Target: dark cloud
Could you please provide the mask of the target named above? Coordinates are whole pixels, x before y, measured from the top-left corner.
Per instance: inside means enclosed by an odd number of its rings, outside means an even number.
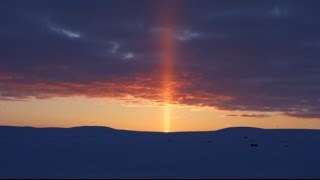
[[[263,114],[239,114],[241,115],[233,114],[229,114],[226,116],[231,117],[244,117],[249,118],[247,117],[252,118],[264,118],[271,117],[271,115]]]
[[[122,98],[128,95],[162,102],[161,59],[164,55],[160,47],[161,31],[174,31],[176,44],[175,81],[173,91],[173,103],[201,106],[212,106],[226,110],[262,111],[267,112],[281,112],[289,116],[309,118],[320,118],[320,53],[319,49],[320,37],[319,9],[320,5],[319,1],[218,1],[194,0],[168,1],[176,11],[176,17],[172,17],[175,23],[163,25],[159,19],[166,14],[163,1],[131,1],[127,0],[105,1],[69,1],[65,2],[53,1],[0,1],[0,86],[1,100],[24,100],[32,98],[44,98],[79,95],[94,97],[102,96]]]
[[[234,114],[229,114],[225,116],[229,117],[238,117],[238,115]]]
[[[239,116],[244,117],[260,118],[263,118],[270,117],[270,115],[260,114],[243,114]]]

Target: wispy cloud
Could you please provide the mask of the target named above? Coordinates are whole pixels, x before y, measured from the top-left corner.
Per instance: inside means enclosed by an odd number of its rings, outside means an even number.
[[[135,56],[136,55],[132,52],[128,52],[123,54],[123,59],[129,60],[130,59],[134,58]]]
[[[177,34],[177,39],[182,41],[186,41],[198,38],[201,36],[200,33],[192,31],[187,29],[188,30],[185,30]]]
[[[57,33],[61,35],[63,35],[70,38],[79,38],[81,37],[80,33],[77,33],[73,31],[63,28],[57,25],[49,24],[48,23],[48,28],[53,32]]]
[[[120,47],[120,44],[117,42],[113,41],[109,41],[110,46],[111,44],[111,49],[110,47],[109,52],[113,54],[117,54],[118,51]]]

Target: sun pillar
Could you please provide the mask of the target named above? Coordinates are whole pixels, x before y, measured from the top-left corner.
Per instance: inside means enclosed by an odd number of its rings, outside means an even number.
[[[175,24],[174,22],[175,16],[174,8],[173,10],[174,5],[168,1],[164,5],[162,15],[162,19],[161,25],[163,29],[161,36],[161,47],[163,56],[161,61],[162,63],[162,92],[164,107],[163,105],[164,111],[163,124],[164,132],[170,132],[171,128],[171,109],[170,105],[172,101],[172,96],[174,92],[173,83],[174,85],[174,73],[175,51]]]

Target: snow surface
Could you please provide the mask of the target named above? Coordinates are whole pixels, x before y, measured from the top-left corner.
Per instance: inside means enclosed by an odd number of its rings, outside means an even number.
[[[314,130],[269,130],[250,128],[230,128],[217,131],[207,132],[172,133],[159,133],[123,131],[100,127],[83,127],[67,129],[59,128],[36,128],[0,127],[0,178],[320,178],[320,131]]]

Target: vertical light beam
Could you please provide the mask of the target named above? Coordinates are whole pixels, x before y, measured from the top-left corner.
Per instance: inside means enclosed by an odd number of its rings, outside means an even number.
[[[172,89],[173,79],[173,63],[174,59],[173,48],[173,43],[172,30],[168,29],[163,35],[162,39],[163,53],[164,55],[162,61],[163,65],[162,70],[163,71],[162,78],[163,91],[164,111],[164,131],[166,132],[170,132],[171,116],[171,114],[170,103],[172,99],[173,87]]]
[[[164,132],[170,132],[171,128],[171,112],[170,103],[172,100],[172,96],[174,89],[173,90],[174,76],[173,78],[174,72],[175,46],[174,21],[175,15],[173,7],[173,3],[170,3],[170,1],[165,1],[163,10],[162,14],[161,25],[164,26],[164,30],[161,35],[161,47],[163,55],[162,64],[162,88],[163,92],[164,112],[163,122],[164,126]]]
[[[164,107],[164,120],[163,118],[164,122],[164,132],[168,133],[169,131],[170,133],[171,123],[171,110],[170,106],[166,105]]]

